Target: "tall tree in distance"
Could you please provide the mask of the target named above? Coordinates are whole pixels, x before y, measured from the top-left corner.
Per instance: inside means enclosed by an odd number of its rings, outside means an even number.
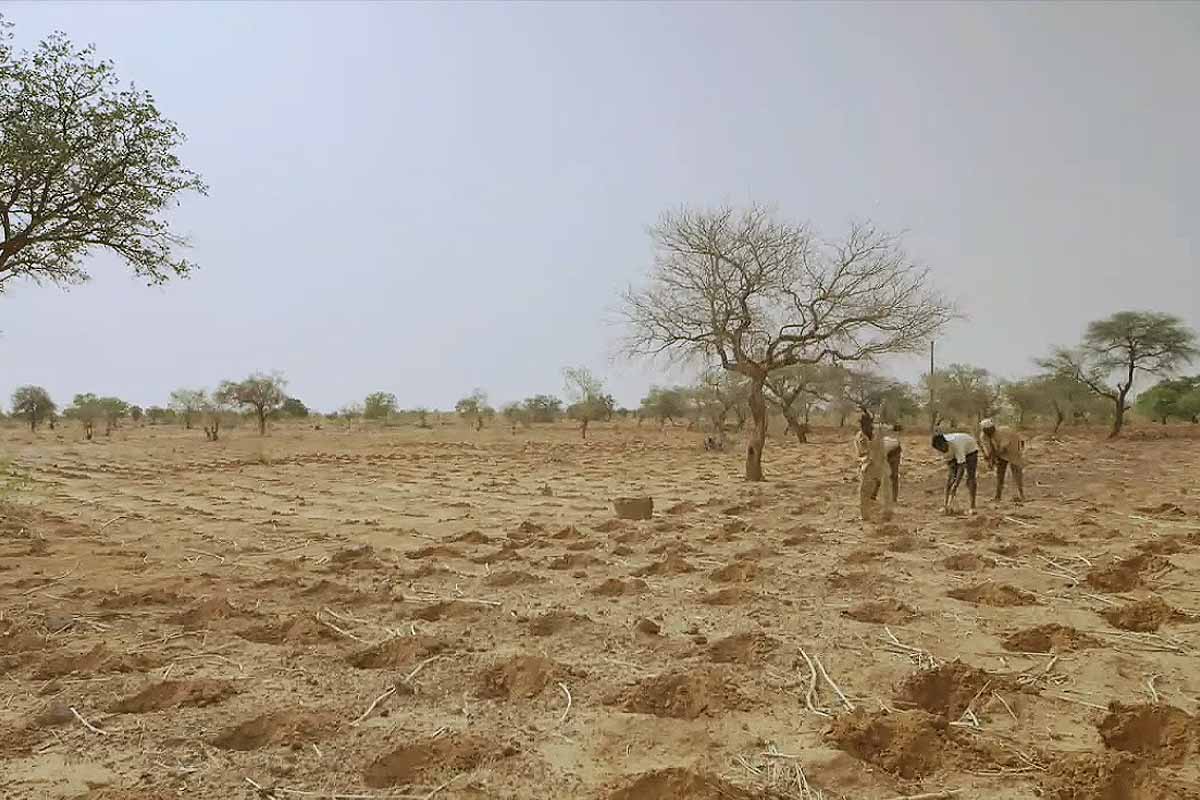
[[[586,439],[588,427],[590,422],[607,418],[611,414],[612,400],[604,391],[604,382],[585,367],[568,367],[563,369],[565,392],[569,405],[567,410],[570,417],[580,422],[581,438]]]
[[[11,50],[9,24],[0,17],[0,229],[0,292],[16,277],[68,286],[88,279],[82,265],[89,251],[106,250],[122,258],[137,276],[152,284],[187,275],[195,266],[177,254],[186,241],[172,230],[165,216],[183,193],[207,191],[201,177],[181,164],[178,151],[185,138],[175,123],[161,116],[150,93],[121,85],[110,62],[98,59],[92,47],[77,48],[62,34],[52,34],[30,52],[18,53]]]
[[[193,426],[193,422],[196,415],[205,409],[209,401],[206,391],[202,389],[193,389],[182,388],[172,391],[169,397],[169,408],[176,412],[176,416],[182,419],[186,429],[190,430]]]
[[[254,373],[240,382],[224,381],[213,396],[222,405],[239,406],[253,411],[257,417],[260,435],[265,435],[268,417],[283,405],[286,399],[286,380],[279,374]]]
[[[360,410],[360,415],[365,418],[374,420],[389,419],[397,413],[397,400],[394,394],[380,391],[369,394],[365,399]]]
[[[1056,348],[1049,357],[1038,361],[1039,365],[1050,372],[1078,382],[1088,387],[1091,392],[1112,402],[1115,410],[1109,438],[1119,437],[1123,427],[1129,394],[1139,373],[1143,373],[1164,377],[1199,356],[1196,334],[1177,317],[1166,313],[1125,311],[1089,324],[1082,343],[1077,349]]]
[[[12,397],[12,412],[14,416],[24,417],[29,423],[31,431],[36,431],[38,424],[45,420],[52,418],[57,409],[49,394],[44,388],[37,386],[23,386],[15,390]]]
[[[742,212],[727,208],[710,211],[683,210],[665,214],[651,232],[657,256],[644,285],[624,293],[623,311],[628,330],[625,349],[629,354],[652,357],[663,355],[715,364],[749,378],[749,403],[753,425],[746,452],[745,477],[751,481],[763,481],[762,456],[768,429],[764,384],[773,371],[801,364],[863,362],[888,353],[923,350],[932,336],[956,315],[953,306],[929,285],[928,272],[907,257],[898,238],[867,224],[854,224],[842,239],[830,243],[819,239],[807,226],[784,221],[757,205]]]
[[[478,431],[482,429],[484,419],[493,416],[495,412],[488,403],[488,396],[485,390],[477,387],[467,396],[459,400],[455,406],[455,411]]]

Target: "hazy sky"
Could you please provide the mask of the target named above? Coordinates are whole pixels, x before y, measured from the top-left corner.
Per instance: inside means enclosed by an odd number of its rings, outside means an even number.
[[[3,3],[21,47],[57,28],[116,62],[120,76],[150,90],[189,136],[183,159],[211,183],[211,196],[186,200],[177,218],[202,269],[190,280],[148,289],[108,256],[89,261],[94,280],[69,292],[19,282],[0,298],[0,398],[25,382],[45,385],[63,405],[78,390],[114,394],[142,404],[164,403],[170,390],[277,368],[290,377],[290,392],[319,409],[334,409],[381,388],[395,393],[402,405],[447,407],[476,385],[487,388],[495,402],[561,390],[563,365],[586,365],[605,375],[620,402],[634,405],[654,375],[607,359],[616,332],[605,320],[619,290],[644,271],[652,256],[645,229],[666,207],[755,200],[835,234],[854,216],[909,230],[908,246],[972,317],[941,341],[941,355],[1015,378],[1053,343],[1074,343],[1088,320],[1130,307],[1170,311],[1200,326],[1200,46],[1200,4],[629,4],[81,3]]]

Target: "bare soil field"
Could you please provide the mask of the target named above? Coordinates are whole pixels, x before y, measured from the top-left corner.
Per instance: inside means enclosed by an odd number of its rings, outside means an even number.
[[[848,430],[819,429],[807,447],[775,438],[766,452],[767,484],[740,481],[741,453],[706,454],[696,433],[598,427],[585,443],[566,427],[521,434],[460,429],[348,432],[280,427],[263,440],[243,430],[214,445],[183,429],[131,428],[87,444],[69,432],[0,431],[0,446],[11,467],[0,537],[0,797],[160,800],[167,798],[594,798],[601,800],[950,797],[1145,800],[1200,797],[1200,442],[1188,428],[1142,429],[1113,444],[1093,432],[1031,438],[1027,504],[989,502],[994,476],[982,474],[978,516],[939,516],[942,468],[922,436],[905,436],[905,473],[896,518],[883,525],[856,522],[857,484]],[[641,494],[655,500],[650,520],[616,520],[611,500]]]

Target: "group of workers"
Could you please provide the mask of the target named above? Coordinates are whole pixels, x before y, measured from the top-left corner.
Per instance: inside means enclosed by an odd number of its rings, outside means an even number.
[[[980,421],[980,440],[965,432],[935,433],[930,441],[933,449],[941,453],[947,463],[947,478],[942,513],[949,514],[960,485],[965,477],[970,503],[968,513],[974,515],[976,508],[978,459],[981,448],[987,465],[996,469],[995,500],[1002,499],[1006,473],[1011,469],[1019,501],[1024,501],[1024,441],[1019,433],[1009,428],[997,425],[989,418]],[[864,410],[860,422],[860,429],[853,441],[855,453],[860,462],[860,511],[863,521],[868,519],[871,504],[878,500],[881,504],[881,519],[890,519],[892,506],[898,496],[902,449],[899,438],[876,434],[873,415]]]

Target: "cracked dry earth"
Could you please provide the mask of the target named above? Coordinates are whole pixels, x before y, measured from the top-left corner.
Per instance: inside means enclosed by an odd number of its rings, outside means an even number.
[[[906,477],[896,519],[887,526],[855,522],[856,487],[846,431],[820,430],[807,447],[775,439],[767,452],[768,484],[739,481],[739,454],[704,454],[697,435],[601,426],[586,443],[564,427],[518,436],[456,429],[355,432],[278,428],[265,441],[240,430],[216,445],[177,429],[135,428],[89,444],[63,433],[0,431],[11,465],[0,542],[0,797],[135,800],[224,797],[586,798],[636,800],[818,797],[869,800],[956,789],[958,797],[1135,800],[1200,797],[1200,579],[1200,442],[1188,428],[1148,429],[1110,445],[1097,432],[1034,436],[1029,446],[1029,503],[983,504],[976,518],[936,515],[943,473],[920,436],[906,437]],[[656,500],[651,521],[614,520],[611,498],[645,493]]]

